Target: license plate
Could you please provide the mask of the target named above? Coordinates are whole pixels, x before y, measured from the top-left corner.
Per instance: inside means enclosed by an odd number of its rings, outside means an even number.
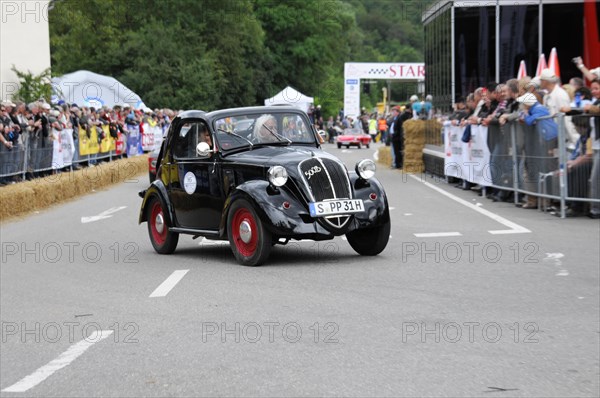
[[[319,217],[333,215],[357,213],[364,211],[364,204],[362,200],[358,199],[345,199],[341,200],[335,200],[319,202],[309,202],[309,210],[312,217]]]

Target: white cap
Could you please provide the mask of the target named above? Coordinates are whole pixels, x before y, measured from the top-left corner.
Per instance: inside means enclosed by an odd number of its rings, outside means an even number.
[[[432,95],[427,95],[426,97],[426,101],[432,101],[433,98]]]
[[[42,108],[46,110],[50,110],[51,108],[50,104],[46,103],[42,103],[41,106]]]
[[[57,117],[60,115],[60,112],[57,110],[52,110],[48,113],[52,116]]]
[[[537,102],[537,99],[534,94],[528,93],[525,94],[517,98],[517,102],[521,103],[528,106],[531,106]]]
[[[541,81],[539,77],[535,77],[531,80],[530,84],[534,85],[535,88],[538,89],[541,87]]]
[[[412,95],[410,98],[411,103],[412,102],[415,102],[419,100],[418,96],[416,95]]]
[[[545,69],[543,69],[539,77],[540,80],[544,80],[554,82],[558,79],[557,78],[553,71],[551,69],[547,68]]]
[[[16,107],[16,104],[15,104],[8,100],[1,102],[1,105],[6,106]]]

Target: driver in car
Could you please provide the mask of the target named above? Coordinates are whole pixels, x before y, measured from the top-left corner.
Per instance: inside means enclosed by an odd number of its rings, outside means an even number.
[[[197,143],[199,144],[203,142],[207,144],[208,144],[212,151],[213,145],[211,135],[206,125],[202,124],[201,123],[198,127],[198,139]],[[209,154],[209,157],[213,155]]]
[[[275,118],[271,115],[266,114],[259,117],[256,121],[255,126],[253,132],[253,141],[257,143],[264,143],[275,142],[279,141],[278,137],[277,126],[277,122]]]
[[[198,143],[202,142],[206,142],[212,149],[212,147],[213,146],[211,136],[206,126],[202,125],[200,128],[199,139]]]

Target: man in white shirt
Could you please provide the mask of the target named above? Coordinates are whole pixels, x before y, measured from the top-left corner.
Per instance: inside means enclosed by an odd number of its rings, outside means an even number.
[[[571,101],[568,94],[558,83],[558,79],[550,69],[543,69],[539,78],[541,82],[541,88],[547,91],[549,93],[544,96],[544,104],[549,110],[552,116],[559,112],[562,107],[569,106]]]

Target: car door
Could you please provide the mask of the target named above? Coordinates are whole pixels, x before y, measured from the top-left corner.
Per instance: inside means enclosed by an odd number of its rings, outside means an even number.
[[[211,148],[214,148],[207,123],[203,120],[183,120],[175,129],[173,138],[170,143],[173,175],[177,177],[169,180],[169,194],[175,213],[178,227],[209,231],[218,231],[224,200],[220,180],[220,169],[215,152],[207,157],[201,157],[196,152],[196,147],[200,141],[204,140],[203,132],[207,132],[211,140]]]

